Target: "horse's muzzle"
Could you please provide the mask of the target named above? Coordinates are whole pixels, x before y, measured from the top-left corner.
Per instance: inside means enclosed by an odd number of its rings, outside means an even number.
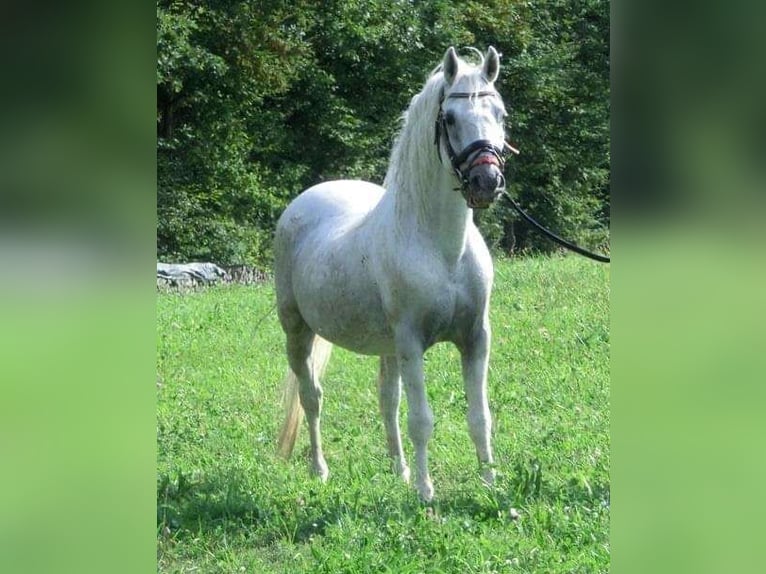
[[[500,195],[505,188],[505,179],[497,161],[492,161],[488,158],[482,162],[485,156],[475,161],[470,169],[468,176],[468,187],[466,194],[466,200],[468,207],[476,209],[483,209],[488,208],[493,201]]]

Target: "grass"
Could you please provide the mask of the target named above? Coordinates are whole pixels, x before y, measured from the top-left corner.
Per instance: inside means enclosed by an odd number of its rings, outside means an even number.
[[[286,463],[275,456],[275,439],[281,420],[281,382],[286,368],[282,333],[273,308],[273,285],[219,287],[183,294],[158,294],[157,521],[159,572],[292,572],[506,572],[593,573],[609,571],[609,267],[574,257],[497,261],[492,306],[493,343],[490,364],[490,402],[494,417],[493,440],[499,476],[495,488],[489,490],[480,483],[474,450],[467,431],[458,352],[448,343],[431,348],[426,359],[427,389],[435,417],[435,431],[428,451],[437,499],[429,505],[420,504],[414,491],[390,474],[375,388],[377,360],[335,349],[324,380],[323,436],[331,477],[324,486],[308,474],[307,434],[303,428],[292,460]],[[410,459],[412,450],[407,438],[404,445]]]

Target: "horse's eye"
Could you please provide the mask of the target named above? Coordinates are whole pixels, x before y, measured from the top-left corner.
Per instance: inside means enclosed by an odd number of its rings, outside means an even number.
[[[445,119],[446,123],[450,126],[454,125],[455,121],[455,116],[453,112],[450,111],[445,114]]]

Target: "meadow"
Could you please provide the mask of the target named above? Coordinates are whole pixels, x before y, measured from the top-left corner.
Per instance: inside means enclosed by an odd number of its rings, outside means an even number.
[[[426,385],[436,425],[428,450],[436,500],[426,506],[391,473],[376,395],[377,358],[354,355],[335,347],[324,381],[323,439],[331,479],[323,485],[308,473],[308,436],[303,427],[292,459],[284,462],[275,455],[275,439],[282,420],[281,383],[286,370],[282,333],[274,309],[274,285],[220,285],[197,291],[157,293],[157,571],[166,573],[433,572],[605,573],[609,571],[609,267],[575,256],[496,260],[491,312],[493,338],[488,381],[498,482],[491,490],[482,484],[466,423],[459,355],[450,344],[437,345],[426,354]],[[412,448],[406,436],[406,400],[402,404],[402,422],[406,454],[412,460]]]

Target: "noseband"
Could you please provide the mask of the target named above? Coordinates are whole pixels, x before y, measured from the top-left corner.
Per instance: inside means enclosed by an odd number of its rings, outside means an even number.
[[[503,148],[497,147],[488,140],[483,139],[474,141],[464,148],[459,154],[455,153],[450,141],[445,115],[442,106],[445,97],[443,91],[439,103],[439,111],[435,123],[435,138],[434,142],[437,148],[437,154],[441,163],[440,141],[443,133],[445,137],[445,147],[453,169],[461,184],[460,190],[465,197],[468,190],[469,182],[468,176],[473,165],[468,165],[465,171],[461,170],[461,166],[466,162],[471,155],[478,151],[480,155],[484,153],[489,153],[496,157],[501,173],[504,169],[506,153],[515,150],[505,142]],[[481,91],[477,92],[452,92],[445,98],[461,98],[465,99],[477,97],[499,96],[495,91]]]

